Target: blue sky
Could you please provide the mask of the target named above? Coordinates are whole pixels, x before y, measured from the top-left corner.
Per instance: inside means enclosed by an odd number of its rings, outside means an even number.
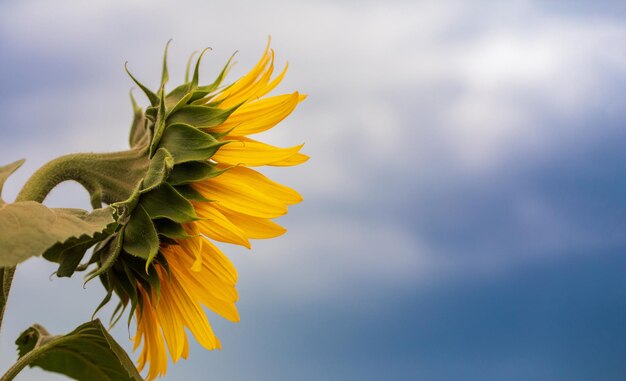
[[[171,366],[167,379],[282,380],[460,380],[623,380],[626,376],[626,282],[625,278],[626,176],[626,98],[622,95],[626,84],[626,7],[612,2],[466,1],[265,2],[139,1],[31,1],[0,2],[0,164],[27,157],[27,164],[6,184],[6,199],[11,199],[31,172],[55,156],[78,151],[112,151],[126,148],[131,112],[128,91],[133,84],[123,71],[124,61],[143,82],[157,86],[164,43],[173,37],[170,55],[172,82],[180,81],[189,52],[211,46],[204,65],[205,78],[211,78],[235,49],[239,51],[231,80],[251,68],[271,34],[278,64],[289,61],[290,71],[278,91],[301,91],[310,95],[291,117],[263,139],[284,146],[303,142],[312,159],[304,166],[265,172],[302,192],[306,200],[279,221],[290,231],[278,240],[257,242],[252,251],[225,248],[240,272],[240,323],[234,324],[209,316],[224,348],[218,353],[192,346],[190,359]],[[38,258],[20,266],[0,342],[0,366],[7,367],[14,359],[13,337],[35,321],[60,334],[87,320],[104,293],[95,282],[83,289],[81,279],[48,279],[55,267]],[[88,208],[88,197],[76,184],[64,184],[49,196],[48,205]],[[61,380],[58,376],[29,369],[18,380]],[[112,332],[128,348],[128,331],[122,324]]]

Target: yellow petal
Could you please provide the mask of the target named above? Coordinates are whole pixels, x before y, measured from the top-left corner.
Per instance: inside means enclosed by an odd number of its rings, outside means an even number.
[[[184,324],[179,315],[171,306],[171,301],[167,299],[167,294],[162,293],[161,296],[155,304],[155,310],[156,316],[162,328],[163,335],[167,344],[170,355],[174,363],[178,361],[183,351],[185,338]],[[156,268],[163,287],[167,288],[169,281],[166,277],[163,276],[162,269]]]
[[[201,233],[209,238],[222,242],[237,244],[249,248],[251,247],[249,242],[244,233],[237,226],[232,224],[222,213],[214,208],[210,202],[194,202],[193,204],[198,216],[208,220],[199,220],[194,223],[198,228]]]
[[[231,142],[219,148],[212,158],[219,163],[234,165],[256,166],[267,165],[271,165],[274,163],[280,163],[296,155],[303,145],[300,145],[288,148],[278,148],[252,139],[239,136],[228,136],[224,139]]]
[[[293,166],[301,164],[309,160],[309,156],[299,153],[297,153],[293,155],[286,159],[275,162],[267,165],[271,166]]]
[[[281,82],[285,75],[287,71],[288,67],[288,63],[286,63],[285,67],[281,73],[274,79],[269,83],[268,83],[262,91],[256,94],[257,97],[261,97],[269,93],[270,92]]]
[[[287,117],[295,108],[300,101],[300,93],[296,93],[277,96],[246,103],[236,110],[225,122],[220,125],[210,129],[211,132],[227,132],[232,129],[234,134],[241,136],[263,132],[273,127]]]
[[[302,196],[295,190],[271,180],[257,171],[245,167],[237,166],[229,169],[213,180],[223,184],[227,184],[236,187],[247,185],[264,194],[269,197],[275,198],[288,205],[296,204],[302,201]],[[220,168],[226,168],[222,166]]]
[[[278,237],[286,232],[286,229],[268,219],[254,217],[230,211],[224,209],[222,212],[231,222],[239,227],[249,238],[256,239],[265,239]]]
[[[193,259],[176,246],[169,246],[162,250],[171,268],[184,269],[189,269],[188,274],[192,274],[194,278],[199,280],[204,288],[206,293],[217,299],[232,303],[238,301],[238,294],[234,286],[236,284],[232,280],[232,276],[225,276],[221,267],[217,268],[212,268],[211,262],[209,257],[206,258],[200,271],[192,271],[191,266]],[[200,255],[206,255],[206,249]]]
[[[205,197],[212,200],[221,207],[234,211],[257,217],[268,218],[278,217],[287,213],[287,208],[284,203],[274,198],[267,196],[248,185],[242,184],[236,186],[231,183],[221,182],[218,181],[219,176],[215,178],[193,184],[194,188]]]
[[[261,58],[252,70],[231,85],[215,97],[212,101],[222,101],[228,98],[236,100],[239,100],[238,94],[240,94],[250,87],[254,85],[258,78],[266,69],[267,64],[270,62],[272,54],[270,52],[270,42],[268,39],[268,43],[264,52]],[[244,101],[245,99],[240,100]]]
[[[258,98],[260,93],[266,88],[270,80],[271,74],[273,73],[274,51],[270,50],[268,65],[257,79],[247,87],[243,88],[237,92],[230,95],[220,103],[220,107],[225,108],[230,108],[247,101]]]
[[[181,285],[178,279],[174,276],[170,275],[169,282],[162,282],[160,303],[168,302],[174,311],[179,315],[198,342],[207,349],[215,349],[217,346],[217,341],[206,316],[196,301],[194,301]]]
[[[215,293],[210,284],[207,280],[215,277],[210,271],[206,270],[199,272],[191,272],[188,267],[183,265],[175,259],[169,262],[171,271],[176,277],[187,292],[191,295],[193,299],[200,301],[204,305],[223,317],[234,322],[239,322],[239,315],[235,305],[236,297],[225,299],[219,293]]]
[[[142,307],[138,308],[136,313],[137,321],[137,332],[135,338],[135,350],[140,342],[143,338],[144,344],[138,362],[138,370],[141,371],[148,362],[149,368],[146,380],[149,381],[153,380],[159,376],[165,374],[167,369],[167,357],[165,347],[161,333],[161,329],[153,307],[147,294],[140,285],[138,287],[142,300]]]

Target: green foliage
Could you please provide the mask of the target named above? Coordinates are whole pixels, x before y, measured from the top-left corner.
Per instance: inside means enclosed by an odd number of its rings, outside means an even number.
[[[78,209],[52,209],[33,201],[25,201],[12,204],[5,204],[0,207],[0,267],[11,267],[33,256],[45,255],[52,259],[57,258],[65,253],[76,253],[72,250],[80,245],[92,245],[112,232],[116,225],[112,208],[97,209],[91,213]]]
[[[143,380],[131,360],[125,352],[108,333],[98,319],[82,324],[69,334],[57,336],[50,335],[45,328],[37,324],[32,326],[22,333],[16,341],[20,360],[30,367],[36,366],[48,371],[60,373],[80,381],[139,381]]]

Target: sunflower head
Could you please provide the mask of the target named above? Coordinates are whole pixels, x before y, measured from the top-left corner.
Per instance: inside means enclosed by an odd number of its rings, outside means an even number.
[[[205,51],[199,55],[190,79],[188,65],[185,83],[166,93],[165,88],[169,78],[165,53],[161,83],[158,91],[152,91],[129,74],[147,97],[150,105],[142,110],[131,96],[134,112],[130,136],[131,149],[144,155],[146,171],[128,198],[114,202],[120,224],[117,231],[96,247],[89,263],[97,264],[87,280],[98,277],[108,292],[98,309],[109,301],[114,292],[120,299],[111,321],[116,322],[130,305],[129,324],[133,316],[137,318],[136,348],[144,343],[139,359],[140,370],[149,363],[148,380],[165,373],[167,361],[166,348],[174,362],[188,356],[189,348],[185,328],[207,349],[221,348],[203,311],[202,305],[232,321],[240,320],[235,305],[238,297],[235,288],[237,277],[236,269],[213,242],[217,241],[250,247],[250,240],[278,237],[286,230],[271,220],[287,213],[287,207],[303,200],[296,191],[273,181],[253,168],[263,166],[293,166],[304,162],[309,158],[299,152],[302,145],[286,148],[275,147],[249,137],[272,128],[290,114],[305,96],[297,92],[267,96],[282,80],[287,68],[274,77],[274,53],[268,45],[262,57],[250,72],[229,85],[223,83],[232,63],[232,56],[214,81],[206,85],[199,85],[199,66]]]

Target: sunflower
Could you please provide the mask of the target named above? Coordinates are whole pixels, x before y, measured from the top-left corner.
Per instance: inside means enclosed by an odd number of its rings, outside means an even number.
[[[137,324],[133,350],[141,348],[137,366],[140,371],[147,367],[147,381],[165,374],[169,355],[174,363],[189,355],[188,330],[203,347],[210,350],[222,348],[205,315],[204,306],[232,322],[240,321],[235,303],[239,297],[235,288],[238,271],[213,241],[235,244],[250,248],[250,240],[275,238],[287,230],[271,220],[287,213],[287,206],[301,202],[302,197],[294,190],[271,180],[253,168],[263,166],[293,166],[305,162],[309,157],[299,152],[303,145],[287,148],[278,148],[254,139],[249,136],[271,129],[290,114],[306,96],[299,93],[266,96],[283,80],[287,67],[273,79],[274,53],[268,42],[262,57],[251,71],[225,88],[220,84],[231,66],[230,59],[213,84],[198,86],[198,69],[202,55],[198,59],[193,77],[166,95],[164,90],[167,74],[165,62],[162,86],[157,95],[138,83],[152,104],[144,111],[135,106],[135,116],[131,134],[131,145],[142,152],[148,152],[151,168],[162,165],[161,180],[157,182],[147,175],[132,198],[124,203],[127,220],[123,228],[96,249],[92,260],[100,267],[91,277],[99,276],[108,292],[104,305],[114,291],[121,299],[115,314],[118,318],[129,303]]]

